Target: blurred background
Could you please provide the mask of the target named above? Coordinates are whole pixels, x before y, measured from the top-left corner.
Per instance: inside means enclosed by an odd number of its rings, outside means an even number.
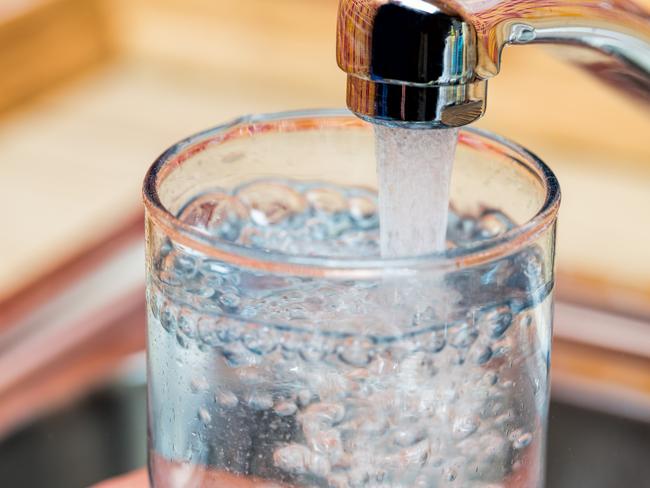
[[[0,7],[0,359],[0,485],[15,487],[82,487],[145,464],[144,261],[140,185],[146,169],[166,147],[189,134],[245,113],[344,106],[345,80],[335,63],[336,0],[2,0]],[[549,453],[548,487],[650,487],[650,195],[650,113],[559,60],[548,48],[507,48],[501,74],[491,82],[488,114],[478,125],[512,138],[541,156],[558,173],[564,193],[558,253],[558,288]]]

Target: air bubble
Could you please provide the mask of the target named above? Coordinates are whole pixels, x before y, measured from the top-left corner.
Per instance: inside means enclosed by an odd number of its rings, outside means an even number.
[[[333,214],[343,212],[348,209],[347,200],[339,191],[329,188],[315,188],[308,191],[305,195],[310,204],[316,211]]]
[[[458,326],[457,330],[451,333],[449,342],[451,346],[457,349],[467,349],[475,342],[478,337],[478,331],[466,323]]]
[[[239,237],[243,223],[247,220],[248,212],[245,206],[237,199],[223,192],[214,192],[199,197],[189,204],[182,212],[179,217],[182,221],[189,225],[199,228],[225,240],[234,241]]]
[[[191,345],[191,343],[190,339],[179,331],[176,335],[176,340],[179,346],[184,349],[189,349]]]
[[[212,417],[210,413],[207,409],[203,407],[199,409],[198,413],[198,417],[201,422],[206,425],[208,425],[212,422]]]
[[[394,436],[395,444],[401,447],[408,447],[413,445],[423,440],[426,436],[426,432],[422,428],[418,427],[412,427],[396,431]]]
[[[213,347],[217,346],[221,343],[220,332],[221,318],[217,317],[201,317],[198,322],[197,328],[199,337],[204,344]]]
[[[480,422],[478,418],[473,416],[467,416],[458,418],[454,421],[453,428],[453,434],[456,439],[464,439],[470,436],[475,433],[478,429]]]
[[[233,288],[225,288],[221,290],[221,294],[218,299],[218,301],[224,311],[228,313],[235,313],[238,309],[241,303],[241,298],[237,289]]]
[[[513,441],[513,448],[517,450],[523,449],[530,445],[533,439],[533,437],[531,433],[519,431],[515,431],[509,438]]]
[[[279,224],[305,211],[308,204],[304,197],[299,193],[287,185],[271,182],[256,182],[243,187],[237,193],[238,198],[246,205],[250,208],[250,215],[252,220],[259,226],[267,226]]]
[[[242,340],[247,349],[256,354],[263,355],[273,352],[278,346],[275,335],[269,328],[264,328],[260,330],[254,330],[244,336]]]
[[[164,310],[161,315],[160,322],[163,328],[169,333],[175,332],[176,326],[176,318],[173,313],[169,310]]]
[[[239,402],[237,396],[232,392],[228,390],[220,390],[215,396],[215,400],[217,404],[226,409],[232,409],[236,407]]]
[[[263,392],[254,392],[249,396],[247,404],[254,410],[262,411],[266,410],[270,410],[274,406],[273,397],[269,393]]]
[[[370,362],[372,357],[371,345],[366,342],[354,339],[346,341],[341,347],[339,351],[339,358],[344,362],[352,366],[359,367],[367,366]]]
[[[285,417],[294,415],[298,409],[295,403],[288,401],[283,401],[275,405],[275,412],[280,416]]]
[[[342,421],[345,415],[345,409],[343,405],[334,403],[317,403],[309,406],[302,415],[303,421],[309,421],[327,424],[328,425],[334,425]]]
[[[350,198],[349,203],[350,214],[354,223],[358,228],[366,230],[377,227],[379,224],[379,220],[376,203],[368,197],[362,196]]]
[[[204,377],[199,377],[191,380],[190,387],[192,393],[197,393],[208,390],[210,386],[208,380]]]
[[[479,329],[486,329],[492,338],[497,339],[503,336],[512,323],[513,317],[509,307],[507,306],[499,306],[481,314],[477,321]]]

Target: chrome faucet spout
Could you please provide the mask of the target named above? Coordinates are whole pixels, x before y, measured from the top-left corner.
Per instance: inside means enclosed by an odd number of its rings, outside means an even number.
[[[499,73],[502,49],[510,44],[554,43],[589,49],[567,51],[575,62],[614,87],[650,103],[650,14],[629,0],[341,0],[339,8],[337,55],[339,66],[348,74],[347,101],[349,108],[361,117],[379,123],[416,128],[442,128],[466,125],[480,118],[486,110],[487,80]]]

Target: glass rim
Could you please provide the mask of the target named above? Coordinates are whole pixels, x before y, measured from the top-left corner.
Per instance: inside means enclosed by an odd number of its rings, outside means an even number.
[[[382,258],[336,257],[292,255],[276,251],[266,251],[224,241],[182,221],[165,207],[158,193],[158,187],[168,172],[211,145],[227,142],[228,138],[223,137],[229,131],[240,126],[257,127],[261,130],[249,130],[246,135],[253,138],[257,134],[283,131],[269,129],[269,124],[285,121],[343,119],[357,127],[369,125],[345,109],[317,109],[242,116],[184,139],[169,148],[155,161],[146,174],[143,187],[143,197],[148,219],[163,229],[173,241],[201,252],[209,257],[238,266],[274,273],[307,276],[323,276],[356,279],[368,278],[384,273],[409,275],[425,271],[445,271],[471,267],[493,261],[506,256],[534,241],[556,221],[561,201],[561,191],[557,178],[551,169],[536,155],[514,142],[485,130],[469,127],[461,128],[461,143],[481,139],[491,143],[490,149],[505,148],[518,156],[514,161],[540,180],[546,193],[544,203],[531,219],[496,237],[440,252],[418,256],[386,259]],[[319,130],[320,126],[312,124],[305,127],[309,130]]]

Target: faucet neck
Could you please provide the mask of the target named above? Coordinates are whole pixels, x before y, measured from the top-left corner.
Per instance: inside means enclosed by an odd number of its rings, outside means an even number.
[[[478,55],[477,74],[483,78],[488,78],[497,74],[500,67],[501,52],[505,46],[541,43],[563,44],[584,47],[615,57],[650,76],[650,13],[631,0],[453,0],[454,7],[466,17],[476,30],[478,43]]]

